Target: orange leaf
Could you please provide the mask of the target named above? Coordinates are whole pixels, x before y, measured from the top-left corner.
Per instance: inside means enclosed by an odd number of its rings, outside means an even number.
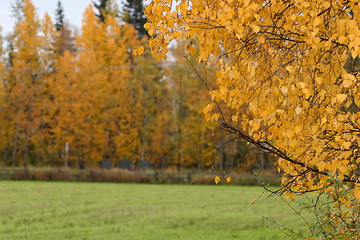
[[[226,180],[228,184],[230,183],[232,179],[230,178],[232,177],[227,177]]]

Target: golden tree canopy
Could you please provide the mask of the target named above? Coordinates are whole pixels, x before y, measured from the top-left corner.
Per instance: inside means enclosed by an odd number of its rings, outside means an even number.
[[[336,1],[293,0],[289,1],[261,0],[228,0],[224,1],[204,0],[181,1],[177,3],[170,0],[155,0],[145,9],[149,21],[145,26],[152,37],[150,45],[156,59],[166,59],[167,47],[173,39],[182,38],[186,40],[189,53],[193,55],[197,54],[199,63],[215,60],[219,68],[217,72],[217,90],[209,92],[214,101],[204,108],[205,117],[211,121],[218,121],[224,129],[241,137],[261,148],[272,152],[278,156],[277,166],[284,173],[284,184],[287,188],[297,192],[304,192],[320,190],[330,191],[329,178],[338,177],[351,187],[359,198],[359,187],[355,184],[359,178],[359,167],[360,97],[356,61],[360,52],[360,6],[358,0]],[[232,116],[229,120],[223,116],[218,104],[224,104],[232,111]]]

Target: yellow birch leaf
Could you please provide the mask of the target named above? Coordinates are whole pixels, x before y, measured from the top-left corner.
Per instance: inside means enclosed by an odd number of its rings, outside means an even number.
[[[306,86],[307,85],[303,82],[300,82],[298,83],[301,88],[305,88]]]
[[[312,90],[307,88],[303,89],[302,91],[304,94],[305,95],[305,99],[306,99],[310,98],[312,94]]]
[[[291,147],[295,147],[298,143],[298,141],[293,139],[291,140],[290,141],[290,145]]]
[[[351,51],[351,55],[354,60],[358,55],[358,52],[356,51]]]
[[[219,89],[221,94],[223,95],[227,92],[227,88],[222,86],[220,86]]]
[[[236,123],[237,123],[238,119],[239,118],[235,115],[232,116],[232,121]]]
[[[258,33],[260,30],[261,29],[260,26],[256,25],[252,25],[252,28],[255,33]]]
[[[302,130],[302,126],[295,126],[294,130],[296,134],[299,134]]]
[[[341,36],[338,38],[338,42],[342,44],[346,44],[348,39],[346,36]]]
[[[321,23],[321,19],[319,18],[315,18],[314,22],[313,20],[313,25],[316,26],[320,24]]]
[[[142,55],[143,54],[145,49],[143,48],[145,47],[141,46],[137,49],[138,51],[138,55]]]
[[[150,36],[153,36],[155,32],[155,29],[154,28],[150,28],[149,30],[148,28],[148,32]]]
[[[216,113],[215,113],[211,116],[211,120],[216,121],[220,118],[220,114]]]
[[[317,163],[317,168],[318,166],[319,171],[324,171],[326,167],[326,163],[323,161],[321,161]]]
[[[286,86],[282,86],[280,89],[280,91],[284,94],[286,94],[288,92],[288,88]]]
[[[215,178],[215,182],[217,185],[220,181],[220,178],[221,177],[217,176]]]
[[[343,81],[343,86],[346,88],[352,87],[351,86],[353,83],[354,82],[348,79],[347,79]]]
[[[295,108],[295,111],[298,116],[302,111],[302,108],[299,106]]]
[[[347,97],[347,95],[345,94],[338,94],[336,97],[339,103],[341,103],[345,101]]]
[[[144,47],[142,46],[138,48],[133,50],[132,53],[134,56],[139,56],[143,54],[144,52]]]
[[[180,3],[179,5],[179,9],[182,15],[185,15],[188,5],[185,3]]]
[[[181,38],[182,36],[182,32],[178,31],[175,31],[177,32],[173,32],[175,33],[173,34],[175,38]]]
[[[295,194],[290,192],[286,192],[286,198],[289,199],[290,197],[291,200],[295,200],[296,199],[296,195]]]
[[[346,142],[341,145],[346,149],[349,149],[351,145],[351,142]]]
[[[360,185],[358,184],[356,184],[354,190],[354,196],[360,203]]]
[[[252,127],[253,132],[254,131],[257,131],[260,127],[260,121],[258,120],[254,120],[252,124],[253,129]]]
[[[323,83],[323,79],[320,77],[316,77],[315,79],[316,83],[318,83],[320,85]]]
[[[191,55],[194,56],[196,53],[196,49],[194,47],[190,46],[188,50]]]
[[[286,137],[288,137],[290,139],[295,135],[294,131],[290,130],[286,131],[286,135],[285,133]]]
[[[149,28],[150,30],[151,24],[148,22],[147,22],[144,24],[144,28],[148,30]]]
[[[265,43],[265,37],[263,36],[259,36],[258,38],[258,42],[262,44]]]

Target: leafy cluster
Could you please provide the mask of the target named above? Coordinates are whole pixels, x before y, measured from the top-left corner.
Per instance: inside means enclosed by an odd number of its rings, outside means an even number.
[[[167,45],[174,39],[180,38],[188,40],[187,50],[193,55],[197,53],[199,62],[215,62],[219,68],[217,72],[217,90],[210,91],[212,102],[204,108],[204,114],[209,121],[217,121],[223,129],[279,157],[276,165],[283,174],[283,189],[290,197],[294,197],[293,193],[324,192],[334,197],[335,191],[334,183],[328,179],[339,178],[350,197],[360,199],[360,187],[359,183],[360,169],[359,153],[360,141],[360,87],[359,80],[360,32],[360,4],[358,0],[340,1],[278,1],[272,0],[260,1],[238,0],[216,1],[195,0],[174,2],[169,0],[155,0],[145,9],[150,23],[145,24],[151,36],[150,45],[156,59],[167,59]],[[223,111],[226,107],[231,113],[231,117],[224,116]],[[358,206],[353,205],[350,209],[357,212]]]

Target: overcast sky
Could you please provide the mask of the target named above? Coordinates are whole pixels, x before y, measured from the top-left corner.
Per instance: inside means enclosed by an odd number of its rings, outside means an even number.
[[[78,28],[82,27],[81,26],[82,15],[85,9],[93,0],[61,0],[64,8],[65,19],[69,21],[73,25]],[[12,31],[14,23],[14,18],[10,16],[12,15],[11,10],[11,6],[16,0],[0,0],[0,25],[3,29],[2,34],[4,35]],[[57,2],[59,0],[32,0],[33,4],[36,6],[38,15],[42,19],[46,11],[52,18],[54,21],[54,12],[56,8]]]

